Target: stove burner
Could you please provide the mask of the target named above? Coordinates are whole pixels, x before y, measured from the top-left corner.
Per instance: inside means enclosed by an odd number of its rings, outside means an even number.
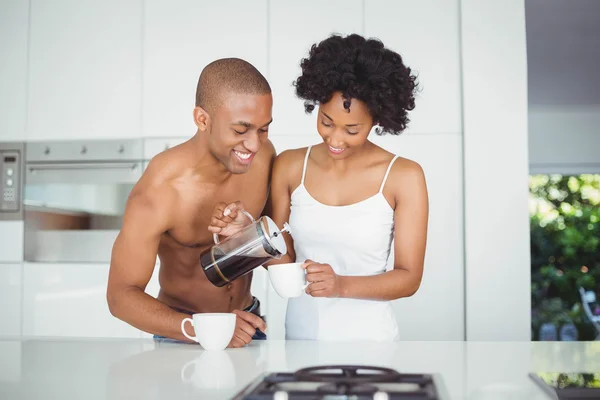
[[[297,379],[302,381],[323,382],[329,382],[337,384],[354,384],[363,383],[384,382],[399,378],[400,374],[396,371],[388,368],[367,366],[354,366],[332,365],[330,366],[321,366],[304,368],[295,372],[294,375]],[[319,373],[319,371],[334,371],[339,369],[341,374],[330,374]],[[377,371],[374,373],[358,373],[359,369],[361,371]]]
[[[401,399],[440,400],[432,375],[424,374],[402,374],[392,369],[380,367],[347,365],[329,365],[304,368],[292,373],[272,373],[260,376],[233,399],[236,400],[312,400],[323,399],[366,400],[392,400]]]

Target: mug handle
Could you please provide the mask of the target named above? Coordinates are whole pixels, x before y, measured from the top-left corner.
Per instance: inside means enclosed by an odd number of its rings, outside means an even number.
[[[181,380],[186,383],[192,381],[192,378],[186,378],[185,373],[188,368],[192,365],[194,364],[195,360],[192,360],[185,364],[181,371]]]
[[[302,289],[305,290],[309,286],[310,282],[308,282],[306,278],[307,272],[305,268],[304,270],[304,284]]]
[[[253,224],[255,221],[255,220],[251,214],[246,211],[242,209],[243,210],[239,210],[250,219]],[[213,233],[213,239],[216,245],[220,243],[217,233]]]
[[[198,340],[194,337],[193,337],[188,334],[187,333],[185,329],[185,323],[189,321],[192,325],[193,327],[193,319],[189,318],[184,318],[182,321],[181,326],[181,330],[184,335],[185,336],[191,340],[195,341],[193,342],[198,342]]]
[[[304,279],[305,281],[303,286],[303,290],[305,290],[310,284],[311,283],[306,280],[307,271],[308,270],[304,269]]]

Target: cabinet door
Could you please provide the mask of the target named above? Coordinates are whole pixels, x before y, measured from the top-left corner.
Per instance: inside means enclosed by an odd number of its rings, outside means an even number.
[[[246,1],[242,0],[199,1],[191,0],[146,0],[144,6],[143,81],[143,135],[147,137],[168,136],[192,136],[196,131],[192,113],[195,106],[195,95],[199,76],[204,66],[217,59],[227,57],[241,58],[251,63],[266,76],[267,64],[267,0]]]
[[[392,304],[398,321],[401,340],[464,340],[464,238],[462,163],[462,147],[461,134],[441,133],[433,135],[418,135],[404,134],[398,137],[389,135],[381,136],[372,135],[374,142],[389,151],[403,157],[418,161],[424,170],[428,188],[429,200],[429,218],[427,244],[423,277],[421,287],[412,297],[395,300]],[[392,250],[387,268],[393,268],[394,255]]]
[[[141,22],[142,0],[130,1],[32,0],[30,24],[28,131],[28,140],[76,139],[140,137],[141,113]]]
[[[273,112],[274,121],[270,130],[270,135],[307,135],[314,138],[315,143],[320,141],[316,129],[315,111],[312,115],[305,115],[303,102],[296,97],[293,82],[301,73],[300,65],[301,59],[307,56],[311,45],[325,39],[332,33],[348,34],[353,33],[362,33],[363,17],[363,0],[330,0],[325,2],[317,0],[293,1],[270,1],[269,18],[269,80],[272,87],[274,99]]]
[[[27,53],[27,42],[29,2],[20,0],[5,0],[0,3],[0,52],[1,56],[0,67],[0,141],[23,141],[25,134],[26,111]]]
[[[107,306],[106,293],[109,264],[66,264],[24,263],[23,327],[23,335],[28,336],[101,337],[134,337],[139,338],[140,334],[139,330],[112,316]]]
[[[6,264],[0,263],[0,337],[7,336],[19,336],[21,333],[21,309],[22,271],[22,264]]]
[[[365,2],[365,34],[382,40],[385,45],[398,52],[417,76],[421,86],[416,99],[416,108],[409,114],[411,121],[407,131],[419,133],[457,133],[462,131],[461,120],[460,42],[459,29],[459,0],[370,0]]]

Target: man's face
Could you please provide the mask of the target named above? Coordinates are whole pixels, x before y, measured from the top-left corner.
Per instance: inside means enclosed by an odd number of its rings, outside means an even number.
[[[224,98],[222,103],[211,116],[209,140],[209,148],[213,156],[225,166],[228,171],[235,174],[241,174],[247,172],[254,157],[268,137],[268,129],[272,119],[272,94],[259,95],[239,94],[231,93]]]

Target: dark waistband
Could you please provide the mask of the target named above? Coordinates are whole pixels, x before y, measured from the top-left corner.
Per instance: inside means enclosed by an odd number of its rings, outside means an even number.
[[[244,311],[254,314],[260,317],[261,317],[260,312],[260,302],[257,298],[253,296],[253,300],[252,304],[243,310]],[[176,307],[171,307],[173,310],[190,315],[196,314],[196,312]]]

